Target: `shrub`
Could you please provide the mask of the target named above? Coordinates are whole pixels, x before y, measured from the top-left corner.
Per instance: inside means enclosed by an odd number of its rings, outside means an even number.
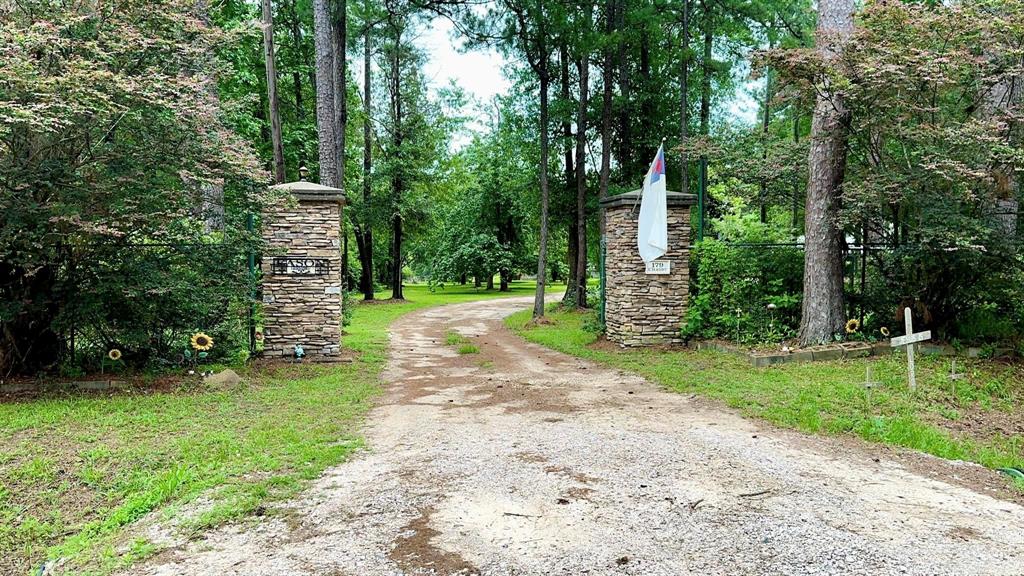
[[[744,343],[773,342],[794,336],[799,323],[803,270],[803,253],[799,248],[784,245],[790,232],[782,226],[761,223],[756,215],[743,213],[743,201],[735,200],[724,216],[712,222],[721,239],[707,239],[696,245],[692,254],[696,264],[696,277],[691,279],[691,297],[683,333],[684,338],[730,338]]]
[[[694,254],[697,263],[695,293],[691,299],[683,332],[685,338],[727,338],[746,343],[778,341],[794,336],[799,323],[803,267],[803,253],[797,248],[782,247],[772,248],[729,245],[718,240],[705,240],[696,247]]]
[[[91,3],[38,2],[0,7],[0,75],[4,80],[0,117],[0,305],[0,376],[56,368],[73,354],[93,357],[116,345],[125,351],[125,362],[141,362],[185,347],[185,333],[198,327],[218,339],[216,353],[229,353],[250,295],[244,256],[246,247],[256,247],[255,238],[246,232],[245,213],[259,213],[266,176],[254,151],[227,124],[228,104],[216,98],[216,77],[231,39],[195,16],[195,2],[168,0],[155,9],[148,2],[118,2],[101,11]]]

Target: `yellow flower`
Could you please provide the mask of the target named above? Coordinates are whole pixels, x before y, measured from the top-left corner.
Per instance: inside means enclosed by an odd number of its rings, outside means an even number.
[[[198,332],[192,336],[190,341],[193,348],[199,351],[205,351],[209,350],[213,347],[214,343],[212,338],[204,333]]]
[[[888,328],[886,327],[882,327],[880,328],[880,332],[884,337],[888,337],[890,336],[890,332]]]
[[[860,324],[857,319],[851,319],[846,322],[845,327],[845,331],[847,334],[851,334],[855,333],[859,330]]]
[[[115,348],[110,350],[107,355],[110,360],[115,361],[119,360],[122,356],[122,352],[118,349]]]

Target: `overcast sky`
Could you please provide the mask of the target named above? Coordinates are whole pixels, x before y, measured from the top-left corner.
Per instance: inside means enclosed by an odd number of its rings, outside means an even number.
[[[429,23],[415,40],[428,56],[429,60],[425,68],[426,77],[431,81],[435,89],[445,86],[452,80],[464,89],[468,95],[484,103],[491,101],[495,95],[507,93],[511,83],[502,74],[506,59],[494,49],[487,50],[477,49],[469,51],[461,50],[461,40],[452,37],[453,25],[445,18],[438,18]],[[729,113],[736,122],[752,123],[756,120],[758,105],[748,91],[759,87],[759,83],[751,82],[737,94],[736,98],[728,106]]]
[[[425,71],[426,76],[436,87],[446,86],[452,79],[471,95],[484,102],[490,101],[494,95],[505,93],[510,87],[510,83],[501,72],[506,61],[504,57],[494,50],[484,50],[460,51],[461,40],[452,38],[453,25],[447,19],[437,18],[430,23],[417,39],[417,44],[425,51],[429,58]]]

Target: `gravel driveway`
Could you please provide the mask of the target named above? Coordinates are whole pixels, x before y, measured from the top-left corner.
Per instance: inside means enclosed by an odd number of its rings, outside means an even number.
[[[530,304],[523,298],[454,305],[416,312],[394,325],[386,396],[368,417],[368,451],[327,472],[281,513],[220,530],[162,555],[133,574],[345,575],[454,574],[519,575],[852,574],[1024,574],[1024,507],[914,472],[900,461],[849,448],[850,440],[811,438],[742,419],[734,413],[657,387],[638,377],[600,367],[523,342],[504,328],[501,318]],[[444,339],[450,329],[470,337],[481,353],[460,355]],[[960,465],[940,463],[954,474]]]

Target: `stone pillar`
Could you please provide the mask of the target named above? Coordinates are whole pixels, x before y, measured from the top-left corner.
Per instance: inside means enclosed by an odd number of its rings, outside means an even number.
[[[307,182],[274,185],[273,190],[288,192],[296,201],[280,203],[264,211],[262,233],[268,247],[262,260],[264,316],[264,356],[270,358],[293,357],[297,344],[311,360],[330,360],[339,356],[342,309],[342,293],[340,226],[345,198],[340,190]]]
[[[671,192],[667,194],[668,251],[658,262],[666,261],[669,269],[668,274],[648,274],[645,265],[638,252],[637,236],[640,190],[606,198],[601,203],[606,232],[605,299],[605,322],[607,339],[625,346],[639,346],[682,343],[681,330],[687,308],[689,289],[690,209],[696,201],[695,195]]]

